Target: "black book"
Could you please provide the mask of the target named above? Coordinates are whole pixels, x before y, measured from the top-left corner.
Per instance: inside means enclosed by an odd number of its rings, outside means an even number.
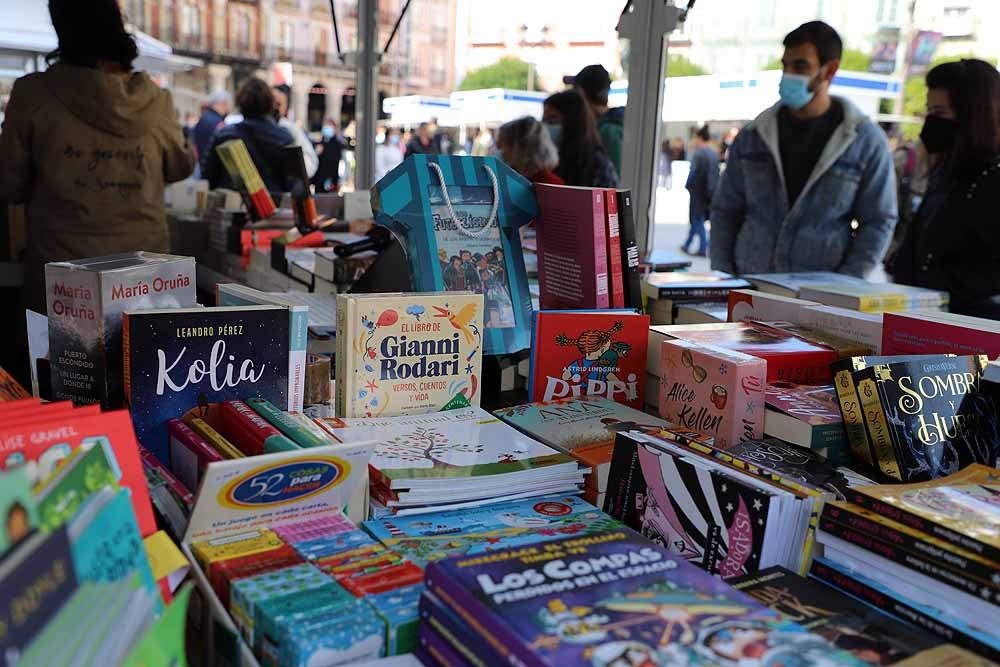
[[[617,190],[620,241],[622,256],[622,269],[624,281],[625,301],[625,307],[641,309],[643,305],[641,281],[640,259],[636,236],[632,198],[630,190]]]
[[[726,452],[737,459],[754,464],[765,470],[773,472],[785,479],[800,482],[811,488],[830,492],[840,499],[847,499],[848,480],[840,470],[819,453],[814,450],[798,446],[773,438],[764,438],[759,440],[751,440],[739,443],[727,449]]]

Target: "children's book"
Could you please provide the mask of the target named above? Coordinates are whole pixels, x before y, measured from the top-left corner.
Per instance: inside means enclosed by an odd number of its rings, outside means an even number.
[[[117,489],[120,474],[106,440],[104,443],[87,443],[72,452],[48,479],[41,482],[35,489],[39,513],[39,524],[42,529],[50,531],[66,523],[96,494],[105,488]]]
[[[481,640],[486,660],[531,667],[588,664],[607,666],[624,664],[686,666],[705,665],[816,667],[860,666],[867,665],[732,588],[626,529],[582,538],[571,538],[496,552],[488,558],[455,557],[432,563],[427,568],[427,588],[460,617],[476,621],[469,624]]]
[[[482,295],[469,292],[449,292],[434,294],[338,295],[338,326],[336,362],[335,411],[339,417],[387,417],[428,413],[460,407],[478,406],[480,399],[481,363],[484,345],[484,300]]]
[[[0,557],[11,548],[30,534],[38,525],[37,505],[28,482],[27,470],[22,467],[0,472],[0,519],[3,523],[3,530],[0,530]]]
[[[574,495],[554,495],[492,504],[465,510],[383,518],[364,522],[364,528],[382,543],[422,566],[428,562],[455,555],[475,555],[532,543],[545,542],[565,537],[586,535],[618,528],[621,524]]]
[[[801,385],[779,382],[767,385],[765,399],[767,406],[764,422],[764,432],[768,435],[804,447],[820,451],[832,464],[850,464],[850,450],[836,391],[831,385]]]
[[[529,401],[540,401],[587,396],[600,396],[642,410],[643,400],[649,317],[632,311],[541,311],[535,313],[531,351],[531,361],[529,377]]]
[[[290,347],[290,317],[288,308],[272,306],[249,306],[126,312],[123,320],[126,396],[139,441],[164,463],[169,461],[168,420],[206,414],[212,405],[231,399],[261,397],[290,410],[294,408],[289,388],[293,362]]]
[[[406,248],[414,291],[422,292],[470,291],[482,295],[485,301],[483,343],[485,354],[511,354],[528,347],[532,308],[518,230],[532,221],[538,211],[537,203],[530,183],[496,157],[413,155],[393,169],[372,188],[372,207],[376,221],[400,236]]]

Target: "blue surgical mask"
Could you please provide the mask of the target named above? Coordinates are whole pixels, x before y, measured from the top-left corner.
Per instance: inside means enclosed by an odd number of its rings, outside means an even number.
[[[547,130],[552,141],[558,148],[561,136],[562,128],[561,124],[549,123],[544,123],[546,130]]]
[[[393,146],[399,145],[400,141],[400,139],[399,135],[394,134],[389,136],[388,140],[390,145],[395,145]]]
[[[328,140],[333,138],[335,134],[335,128],[332,126],[324,126],[321,128],[321,132],[324,139]]]
[[[810,91],[809,86],[811,79],[809,76],[789,73],[783,73],[779,86],[779,95],[782,103],[787,107],[793,110],[798,110],[809,104],[815,95],[815,91]]]

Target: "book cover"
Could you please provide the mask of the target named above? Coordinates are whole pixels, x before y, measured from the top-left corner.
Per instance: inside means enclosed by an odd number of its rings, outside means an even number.
[[[995,321],[949,313],[933,311],[919,311],[915,312],[885,313],[883,322],[882,353],[886,355],[940,354],[952,353],[960,355],[985,354],[991,359],[996,359],[1000,354],[1000,329]]]
[[[647,371],[659,376],[661,345],[664,340],[683,339],[716,346],[767,360],[767,382],[793,382],[803,384],[815,384],[830,381],[830,364],[837,360],[837,353],[826,345],[808,341],[792,333],[757,322],[694,325],[651,326],[647,357]]]
[[[610,288],[610,307],[615,308],[625,308],[625,294],[619,219],[619,215],[616,190],[610,189],[606,191],[605,202],[605,214],[608,261],[608,269]]]
[[[627,190],[617,190],[617,205],[619,216],[620,240],[625,293],[625,306],[629,308],[643,308],[642,279],[639,252],[636,240],[636,234],[631,192]]]
[[[0,558],[10,549],[26,537],[38,527],[38,514],[36,502],[30,487],[26,470],[22,467],[8,470],[0,473],[0,517],[3,521],[4,530],[0,531]]]
[[[529,401],[542,401],[583,396],[600,396],[642,410],[643,404],[645,358],[650,317],[628,312],[596,311],[588,312],[541,311],[535,314],[529,378]]]
[[[787,273],[748,274],[742,277],[747,280],[758,290],[783,296],[798,298],[802,289],[806,287],[833,285],[848,285],[863,286],[869,283],[864,280],[850,275],[831,272],[795,272]]]
[[[875,354],[881,354],[883,342],[883,323],[884,315],[880,313],[868,313],[830,306],[812,306],[801,309],[797,322],[806,327],[820,331],[824,331],[842,338],[871,348]]]
[[[163,462],[169,461],[168,420],[188,415],[199,416],[208,411],[210,406],[232,398],[261,397],[292,410],[288,391],[290,367],[290,321],[288,309],[283,307],[257,306],[127,312],[123,318],[126,396],[139,441]]]
[[[987,362],[985,355],[957,357],[932,356],[914,360],[876,365],[853,373],[863,409],[874,461],[881,472],[894,481],[917,482],[948,476],[974,463],[996,466],[1000,451],[999,427],[1000,416],[994,395],[981,391],[981,373]]]
[[[39,514],[39,528],[49,531],[67,523],[93,496],[105,488],[117,489],[120,473],[105,442],[100,444],[96,443],[88,443],[73,451],[71,455],[64,460],[50,478],[41,482],[35,489],[37,503]]]
[[[0,366],[0,402],[12,402],[32,398],[32,394],[4,369]]]
[[[803,385],[779,382],[767,385],[765,399],[767,406],[764,422],[764,432],[771,436],[805,447],[824,452],[827,459],[838,465],[849,463],[850,451],[844,424],[836,391],[832,385]]]
[[[456,555],[473,555],[574,536],[588,535],[618,528],[621,524],[575,495],[555,495],[498,503],[463,510],[406,516],[397,516],[367,521],[362,526],[383,544],[422,566],[431,561]]]
[[[414,292],[472,291],[484,295],[487,313],[484,317],[483,345],[485,354],[513,354],[529,346],[532,307],[519,230],[536,218],[538,207],[531,184],[496,157],[429,155],[412,155],[394,168],[372,188],[371,202],[376,221],[398,235],[406,248]]]
[[[576,458],[593,469],[587,480],[587,486],[601,493],[607,489],[608,471],[617,432],[634,430],[658,432],[673,425],[646,413],[603,398],[582,397],[575,399],[565,399],[548,402],[537,402],[499,410],[495,413],[507,423],[529,436]]]
[[[716,446],[725,449],[740,442],[761,438],[764,427],[764,395],[767,362],[760,358],[714,346],[686,340],[663,341],[661,354],[659,414],[662,418],[713,438]]]
[[[336,413],[342,417],[385,417],[428,413],[456,407],[478,406],[480,399],[481,367],[484,343],[484,300],[481,294],[452,292],[443,294],[338,295],[338,326],[336,364]]]
[[[796,481],[812,489],[820,490],[842,500],[847,497],[850,481],[839,468],[828,461],[826,457],[812,449],[798,446],[771,438],[765,438],[760,440],[746,441],[731,448],[726,452],[738,460],[748,463],[792,481]]]
[[[122,314],[127,310],[192,307],[197,305],[195,263],[194,258],[143,252],[125,254],[46,264],[46,279],[49,337],[49,357],[51,365],[53,399],[73,400],[77,404],[101,403],[105,409],[121,407],[124,399],[122,383]]]
[[[805,286],[801,288],[799,293],[801,298],[816,301],[826,305],[841,307],[867,312],[889,312],[911,310],[921,308],[943,308],[948,305],[949,295],[945,292],[898,284],[878,284],[865,282],[861,285],[844,285],[840,284]]]
[[[605,201],[608,191],[595,188],[541,184],[535,184],[535,192],[539,206],[539,223],[537,227],[538,263],[541,309],[549,310],[592,308],[598,309],[610,307],[607,246],[608,242],[605,227]]]
[[[799,624],[867,664],[874,665],[894,664],[912,656],[918,656],[932,648],[944,644],[944,640],[929,636],[908,625],[876,611],[814,580],[807,579],[778,566],[728,581],[732,586],[779,613],[788,620]]]
[[[715,300],[725,302],[729,297],[729,292],[734,289],[744,289],[750,286],[746,280],[718,271],[700,272],[673,271],[669,272],[656,272],[648,274],[643,281],[643,293],[650,299],[660,299],[702,301]]]
[[[627,530],[579,539],[574,538],[493,553],[489,558],[457,557],[431,563],[427,570],[427,588],[466,622],[470,623],[484,641],[483,650],[509,664],[557,666],[574,664],[705,665],[737,665],[741,667],[865,665],[800,626],[790,622],[727,585]]]
[[[991,560],[1000,563],[1000,511],[996,502],[1000,495],[1000,472],[990,466],[973,464],[950,476],[922,483],[867,486],[853,488],[848,500],[880,515]]]
[[[819,306],[818,302],[810,301],[758,291],[751,289],[734,289],[729,293],[728,302],[728,321],[737,322],[749,320],[764,321],[779,321],[800,322],[803,309],[812,306]]]

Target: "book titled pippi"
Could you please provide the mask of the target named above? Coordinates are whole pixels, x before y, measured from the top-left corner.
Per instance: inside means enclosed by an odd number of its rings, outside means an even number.
[[[530,401],[547,401],[585,396],[599,396],[642,411],[648,334],[650,317],[627,310],[604,310],[600,311],[541,311],[535,314],[533,333],[529,394]]]
[[[483,336],[484,297],[480,294],[451,292],[443,293],[340,295],[337,303],[336,414],[342,417],[383,417],[419,414],[479,405]]]

